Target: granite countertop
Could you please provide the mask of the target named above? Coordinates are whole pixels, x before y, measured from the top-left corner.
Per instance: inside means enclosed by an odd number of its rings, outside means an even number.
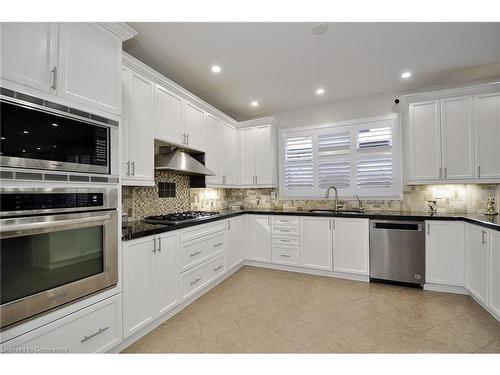
[[[307,211],[289,210],[257,209],[233,210],[227,210],[219,211],[220,215],[198,221],[183,223],[175,225],[152,224],[146,223],[140,220],[130,221],[122,229],[122,240],[126,241],[143,237],[162,233],[224,219],[245,214],[280,215],[310,216],[329,217],[345,217],[358,218],[404,220],[460,220],[482,226],[491,229],[500,231],[500,220],[498,215],[494,216],[489,216],[482,214],[452,213],[440,212],[434,213],[426,212],[404,211],[366,211],[362,213],[341,213],[319,212],[312,213]]]

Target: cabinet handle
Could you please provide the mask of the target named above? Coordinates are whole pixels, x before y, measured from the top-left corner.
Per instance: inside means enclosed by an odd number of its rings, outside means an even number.
[[[279,255],[282,257],[289,258],[290,258],[290,255],[284,254]]]
[[[289,230],[283,229],[279,229],[280,233],[281,232],[287,233],[291,231]]]
[[[193,257],[197,255],[201,254],[202,251],[198,251],[194,253],[192,253],[191,252],[190,257]]]
[[[483,230],[482,233],[482,244],[486,244],[487,243],[485,237],[486,233],[487,232]]]
[[[221,265],[217,267],[214,269],[214,272],[219,270],[220,269],[224,267]]]
[[[258,176],[255,176],[255,184],[258,184]]]
[[[481,167],[479,166],[477,167],[478,173],[478,177],[481,177]]]
[[[135,161],[132,161],[131,164],[132,170],[131,174],[132,172],[132,176],[135,176]]]
[[[439,178],[442,178],[442,167],[439,167]]]
[[[154,253],[152,254],[156,254],[157,251],[156,238],[153,238],[153,241],[154,247],[152,252]]]
[[[127,168],[127,176],[130,176],[130,161],[128,161],[126,162]]]
[[[291,241],[287,239],[281,239],[278,241],[282,242],[286,242],[287,243]]]
[[[335,219],[332,219],[332,226],[335,231],[336,228]]]
[[[52,83],[51,88],[54,90],[56,90],[57,86],[57,68],[55,65],[51,71],[52,77]]]
[[[88,336],[84,336],[84,337],[81,341],[81,343],[83,343],[102,333],[109,329],[109,326],[108,326],[104,328],[101,328],[96,332]]]
[[[231,227],[231,222],[232,221],[228,220],[228,228],[230,231]]]
[[[190,284],[191,286],[199,282],[200,280],[201,282],[201,278],[197,278],[197,279],[191,282]]]
[[[444,177],[446,180],[447,176],[447,167],[445,167],[444,170]]]
[[[186,144],[189,145],[189,134],[186,134]]]
[[[186,144],[186,135],[187,134],[183,133],[182,138],[182,144]]]
[[[223,243],[218,243],[216,244],[212,245],[215,247],[217,247],[223,245]]]
[[[270,227],[270,218],[269,216],[267,222],[268,220],[268,227]]]
[[[430,235],[430,223],[428,223],[427,226],[427,235]]]
[[[159,237],[157,238],[158,242],[158,252],[161,252],[162,251],[161,244],[161,238]]]
[[[329,228],[331,231],[332,227],[332,221],[330,218],[329,223]]]

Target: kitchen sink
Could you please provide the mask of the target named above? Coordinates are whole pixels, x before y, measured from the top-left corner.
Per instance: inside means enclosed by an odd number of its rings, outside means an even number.
[[[347,214],[363,214],[363,211],[359,209],[345,210],[336,210],[338,211],[331,209],[313,209],[308,211],[308,212],[313,213],[329,213],[334,214],[338,213]]]

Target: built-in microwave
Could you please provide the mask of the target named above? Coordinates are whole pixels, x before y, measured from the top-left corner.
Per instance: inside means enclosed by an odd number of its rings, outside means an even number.
[[[118,149],[118,122],[105,118],[37,98],[7,90],[2,88],[0,99],[0,116],[1,120],[0,135],[1,139],[0,156],[0,166],[4,168],[17,168],[94,174],[103,175],[118,175],[117,171]]]
[[[1,187],[0,192],[1,206],[0,217],[0,330],[25,320],[111,287],[118,283],[118,223],[117,206],[118,188],[95,189],[91,188],[39,188]]]

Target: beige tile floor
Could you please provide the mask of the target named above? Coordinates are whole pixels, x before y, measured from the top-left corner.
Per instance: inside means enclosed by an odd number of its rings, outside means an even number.
[[[472,353],[476,352],[500,353],[500,324],[468,296],[424,291],[417,289],[373,283],[367,283],[249,267],[244,267],[166,322],[124,350],[125,353]]]

